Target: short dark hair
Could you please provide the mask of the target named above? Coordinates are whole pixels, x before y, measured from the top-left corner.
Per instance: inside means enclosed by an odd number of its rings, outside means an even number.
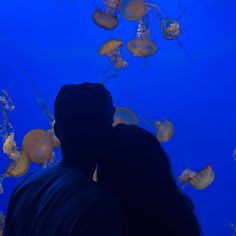
[[[62,86],[56,97],[54,105],[54,113],[56,122],[61,126],[66,128],[73,124],[73,127],[76,122],[76,126],[82,126],[79,128],[84,128],[85,124],[93,125],[94,124],[106,125],[107,124],[112,124],[115,109],[113,106],[112,98],[110,93],[102,84],[98,83],[87,83],[75,84],[69,84]]]

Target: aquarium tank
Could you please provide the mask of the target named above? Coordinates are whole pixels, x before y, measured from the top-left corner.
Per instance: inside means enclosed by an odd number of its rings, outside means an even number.
[[[3,228],[9,200],[12,192],[19,182],[30,173],[57,165],[61,161],[60,142],[55,135],[53,128],[54,121],[53,104],[56,95],[62,85],[86,82],[99,82],[111,91],[116,109],[113,126],[121,123],[137,125],[151,132],[162,145],[169,157],[174,177],[181,191],[191,198],[195,206],[195,212],[205,236],[223,236],[236,235],[236,66],[236,30],[233,18],[236,4],[233,0],[85,0],[10,0],[1,0],[0,5],[0,210],[0,235]]]

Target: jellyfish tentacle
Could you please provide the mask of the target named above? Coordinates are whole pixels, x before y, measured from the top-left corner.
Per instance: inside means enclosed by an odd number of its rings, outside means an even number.
[[[104,84],[110,80],[114,78],[117,78],[119,75],[118,71],[120,70],[116,69],[112,68],[114,67],[110,67],[113,73],[111,75],[107,76],[106,76],[99,81],[100,83]]]
[[[42,113],[46,116],[49,121],[50,125],[52,125],[55,119],[47,105],[43,96],[39,88],[36,83],[33,79],[31,75],[24,69],[23,71],[29,80],[31,81],[34,98],[36,102],[39,106]]]
[[[180,21],[186,13],[187,12],[187,8],[188,8],[187,4],[184,3],[180,0],[178,6],[178,7],[181,11],[180,15],[177,20]]]
[[[183,42],[181,41],[179,37],[177,37],[177,42],[179,46],[182,50],[187,58],[189,58],[194,64],[199,65],[199,62],[194,59],[189,53],[184,46]]]

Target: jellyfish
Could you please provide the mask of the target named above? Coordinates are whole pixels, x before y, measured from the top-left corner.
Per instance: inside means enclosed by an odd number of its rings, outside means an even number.
[[[213,170],[211,165],[208,165],[200,171],[198,172],[194,172],[188,168],[184,170],[180,176],[178,177],[181,182],[186,183],[187,183],[193,187],[198,190],[202,190],[209,186],[214,180],[215,178],[215,174]]]
[[[135,21],[138,20],[144,16],[146,12],[145,0],[120,0],[119,8],[120,10],[121,15],[126,19],[131,21]]]
[[[175,128],[172,122],[166,119],[165,119],[161,121],[154,121],[149,119],[143,118],[144,122],[148,125],[155,129],[156,133],[155,135],[158,141],[163,142],[167,142],[172,138]]]
[[[180,23],[178,21],[171,18],[166,18],[161,21],[161,33],[164,38],[170,40],[176,39],[179,35],[181,31],[180,28]]]
[[[26,134],[23,140],[23,151],[29,159],[30,160],[35,163],[40,164],[44,163],[45,161],[50,160],[53,156],[53,149],[54,145],[52,140],[50,136],[46,131],[39,129],[34,129],[32,130]]]
[[[112,63],[112,67],[109,68],[103,73],[104,77],[102,81],[100,82],[104,83],[110,79],[117,76],[120,69],[127,66],[128,64],[123,58],[122,54],[121,53],[121,46],[123,45],[123,41],[119,39],[112,39],[107,41],[100,47],[99,54],[101,56],[107,56],[109,57],[109,61]],[[109,71],[113,71],[113,75],[112,73],[111,76],[107,77],[106,76]]]
[[[157,19],[159,20],[160,24],[160,32],[163,37],[168,40],[176,40],[179,46],[184,53],[192,62],[197,63],[192,57],[186,49],[180,37],[183,31],[183,29],[181,21],[186,12],[187,8],[187,5],[182,3],[179,1],[178,7],[180,11],[181,11],[179,16],[175,18],[163,15],[158,5],[151,3],[146,3],[146,6],[149,11],[152,9],[155,11]]]
[[[155,122],[156,134],[156,138],[161,142],[167,142],[172,138],[174,131],[175,127],[174,127],[173,123],[166,119],[162,120],[164,121],[157,121]]]
[[[117,107],[114,116],[113,128],[114,127],[119,124],[134,125],[138,125],[138,119],[134,112],[129,109],[130,108],[122,107]]]
[[[0,236],[4,235],[3,234],[3,230],[5,222],[5,217],[1,211],[0,213]]]
[[[8,166],[7,170],[5,171],[5,175],[7,176],[14,177],[18,177],[22,176],[27,173],[28,170],[30,166],[31,162],[24,152],[22,150],[19,154],[18,158]]]
[[[134,56],[139,57],[146,57],[154,55],[157,51],[157,46],[155,42],[151,40],[151,36],[150,27],[148,23],[147,16],[146,14],[144,17],[139,20],[138,29],[137,28],[136,38],[132,40],[127,43],[127,48],[130,53]]]
[[[97,7],[92,16],[93,20],[97,26],[107,30],[111,30],[115,28],[119,23],[119,21],[117,15],[119,0],[103,0],[103,5],[98,7]],[[96,5],[98,5],[97,3]]]

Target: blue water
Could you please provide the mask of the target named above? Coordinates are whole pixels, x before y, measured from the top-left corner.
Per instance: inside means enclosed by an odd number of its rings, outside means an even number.
[[[208,0],[188,1],[184,2],[189,6],[181,21],[183,31],[180,37],[186,50],[197,63],[187,57],[176,41],[167,41],[160,35],[158,22],[153,16],[150,21],[153,32],[153,39],[157,42],[159,50],[157,54],[145,60],[133,58],[123,46],[122,50],[125,60],[129,63],[128,67],[121,70],[118,77],[107,82],[106,86],[112,91],[115,105],[129,107],[140,116],[155,120],[166,118],[172,121],[176,128],[173,138],[167,143],[163,144],[168,154],[172,164],[174,176],[178,176],[185,168],[189,167],[194,170],[198,170],[211,163],[217,177],[212,185],[200,192],[188,186],[182,190],[193,199],[196,207],[196,212],[205,236],[224,236],[232,233],[229,223],[236,223],[236,162],[233,158],[233,151],[236,147],[236,74],[235,70],[236,52],[235,5],[232,1]],[[108,58],[99,56],[98,51],[101,44],[105,41],[112,38],[120,38],[126,42],[134,37],[137,23],[129,22],[120,17],[120,25],[114,31],[106,31],[96,26],[91,19],[91,15],[95,7],[88,1],[27,0],[1,0],[0,5],[0,89],[7,89],[16,107],[14,112],[10,113],[9,118],[15,129],[16,140],[20,148],[24,136],[30,129],[37,128],[48,129],[49,125],[47,120],[34,101],[30,82],[19,68],[25,68],[35,80],[51,110],[53,106],[53,100],[60,86],[66,83],[79,83],[85,81],[95,82],[99,80],[103,72],[110,66]],[[4,193],[0,198],[0,211],[6,212],[9,196],[20,179],[9,178],[4,181]],[[178,8],[178,0],[162,0],[158,1],[167,16],[177,17],[180,12]],[[0,172],[3,172],[8,163],[8,159],[1,151],[0,160]],[[40,167],[32,164],[30,171]],[[152,130],[141,122],[145,128]],[[59,150],[56,155],[60,157]]]

